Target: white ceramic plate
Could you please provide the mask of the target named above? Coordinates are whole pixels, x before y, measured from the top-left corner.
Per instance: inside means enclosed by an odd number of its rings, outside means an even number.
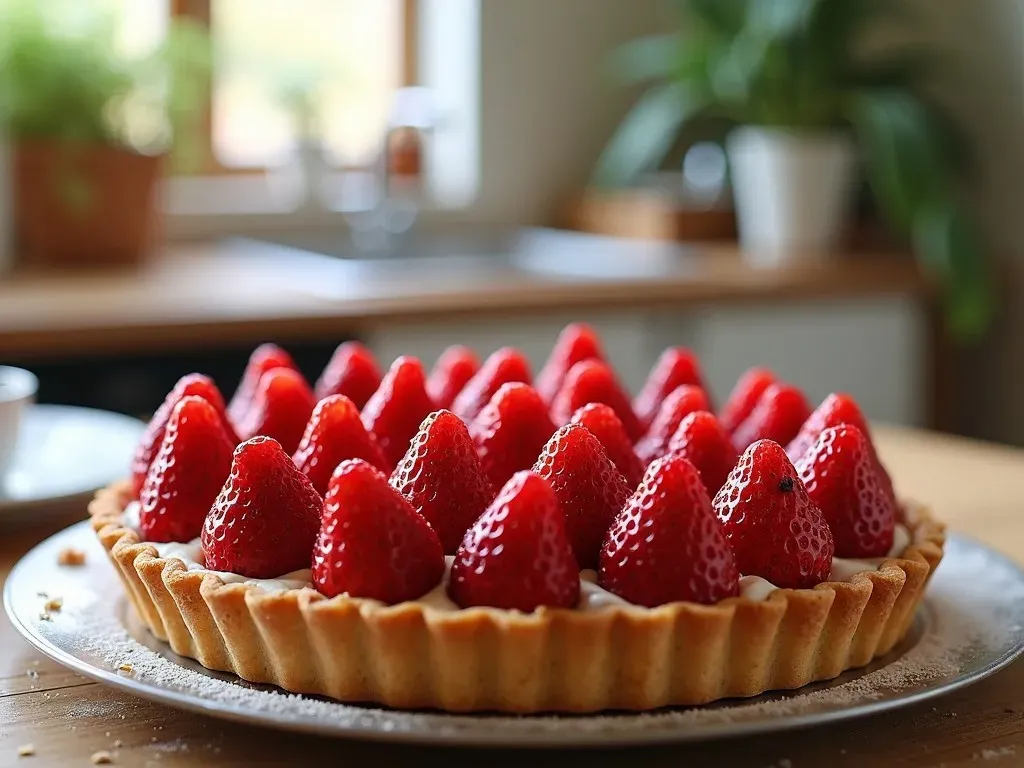
[[[138,696],[209,715],[262,726],[334,736],[392,741],[502,747],[593,746],[692,741],[787,729],[852,718],[914,704],[975,682],[1010,663],[1024,649],[1024,574],[1015,563],[971,540],[955,536],[948,541],[945,559],[931,581],[925,606],[907,640],[888,656],[866,668],[793,692],[773,693],[747,700],[730,700],[703,707],[665,709],[650,713],[609,713],[591,716],[450,715],[437,712],[412,712],[344,704],[316,697],[285,694],[277,688],[246,683],[233,675],[208,671],[195,662],[175,655],[143,627],[125,601],[119,581],[88,523],[82,522],[41,543],[16,565],[5,584],[4,605],[14,627],[43,653],[79,673]],[[78,569],[56,565],[58,551],[69,545],[87,551],[87,564]],[[40,616],[47,596],[63,598],[62,610],[45,620]]]
[[[24,417],[13,463],[7,474],[0,479],[0,520],[45,505],[57,505],[75,498],[88,495],[109,483],[128,474],[132,456],[145,428],[142,422],[126,416],[105,411],[67,406],[37,405],[27,410]]]

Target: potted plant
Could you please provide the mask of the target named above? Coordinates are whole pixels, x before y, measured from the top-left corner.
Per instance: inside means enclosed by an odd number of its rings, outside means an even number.
[[[862,167],[878,209],[895,232],[909,240],[924,265],[938,274],[946,290],[949,326],[960,337],[977,335],[988,325],[993,307],[987,274],[972,222],[958,197],[958,184],[965,169],[963,144],[943,112],[925,98],[920,84],[935,54],[901,48],[864,56],[866,34],[886,13],[908,13],[900,3],[866,0],[676,0],[683,17],[681,32],[644,38],[626,44],[614,54],[613,68],[622,81],[650,85],[615,133],[599,161],[595,180],[602,185],[627,185],[662,162],[688,124],[712,125],[725,136],[742,246],[749,259],[762,263],[832,251],[847,222],[852,190]]]
[[[201,125],[210,68],[208,38],[201,26],[189,19],[171,19],[164,39],[147,50],[133,51],[117,37],[116,17],[99,10],[99,4],[24,0],[0,0],[0,124],[10,146],[14,229],[21,248],[30,259],[53,265],[137,262],[152,241],[157,228],[156,193],[161,168],[173,141],[177,159],[186,162],[195,149],[189,139]]]

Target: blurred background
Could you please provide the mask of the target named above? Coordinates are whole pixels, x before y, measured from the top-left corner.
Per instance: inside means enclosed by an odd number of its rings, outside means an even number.
[[[1018,0],[630,0],[0,0],[0,363],[28,368],[40,378],[39,401],[147,415],[185,371],[208,371],[229,394],[255,344],[274,340],[289,349],[312,381],[341,340],[363,339],[385,365],[399,353],[416,354],[429,366],[449,343],[466,343],[482,355],[508,343],[522,348],[538,370],[563,324],[577,318],[595,325],[625,385],[636,391],[665,345],[688,345],[698,353],[719,403],[745,368],[764,364],[805,389],[814,404],[837,388],[854,394],[870,417],[1024,445],[1024,219],[1020,207],[1024,168],[1024,4]]]

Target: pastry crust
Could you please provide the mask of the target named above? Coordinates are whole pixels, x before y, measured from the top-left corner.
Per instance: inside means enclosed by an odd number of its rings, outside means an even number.
[[[232,672],[249,681],[274,684],[290,692],[317,694],[348,702],[372,702],[398,708],[436,708],[453,712],[590,712],[602,710],[646,710],[671,705],[696,705],[727,697],[749,697],[774,689],[794,689],[866,664],[891,650],[907,633],[928,581],[943,556],[944,528],[922,509],[908,508],[905,521],[913,540],[900,557],[885,560],[877,571],[858,573],[848,581],[822,583],[811,589],[778,589],[761,602],[738,596],[710,606],[680,602],[651,609],[617,605],[589,611],[542,608],[530,614],[486,607],[443,612],[414,602],[388,606],[373,601],[340,596],[328,599],[310,588],[270,592],[251,585],[227,584],[211,572],[187,571],[181,559],[159,557],[155,548],[121,523],[131,486],[122,481],[99,492],[90,506],[92,524],[120,575],[133,606],[150,630],[180,655],[193,658],[210,669]]]

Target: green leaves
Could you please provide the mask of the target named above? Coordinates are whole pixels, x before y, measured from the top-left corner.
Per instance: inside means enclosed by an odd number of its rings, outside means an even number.
[[[675,34],[642,37],[624,44],[615,50],[609,60],[609,67],[616,80],[623,84],[634,84],[655,80],[672,78],[681,72],[686,45],[681,35]]]

